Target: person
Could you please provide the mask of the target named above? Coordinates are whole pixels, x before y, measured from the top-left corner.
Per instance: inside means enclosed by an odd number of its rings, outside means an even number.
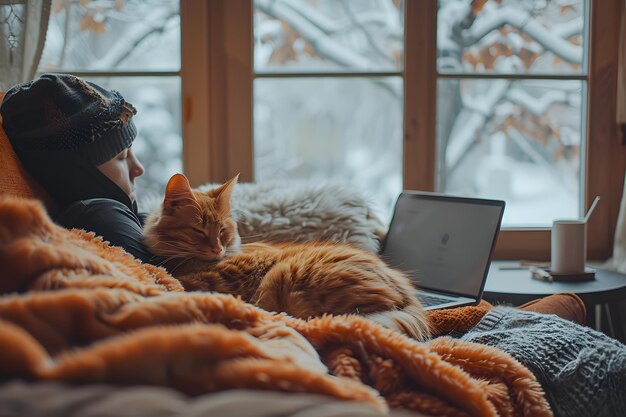
[[[135,179],[144,173],[144,168],[132,150],[132,144],[137,134],[133,118],[137,112],[133,105],[125,100],[119,92],[106,89],[94,83],[67,74],[44,74],[35,80],[12,87],[5,95],[0,108],[4,129],[17,155],[28,174],[38,182],[52,198],[57,208],[50,216],[55,222],[66,228],[79,228],[94,232],[113,245],[120,246],[143,262],[158,264],[159,260],[144,245],[142,232],[143,218],[138,212],[135,196]]]

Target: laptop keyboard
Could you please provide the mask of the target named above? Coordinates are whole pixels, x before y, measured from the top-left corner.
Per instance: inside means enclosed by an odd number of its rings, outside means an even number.
[[[448,298],[439,297],[435,295],[419,294],[418,293],[418,298],[422,303],[425,307],[441,304],[448,303],[452,301]]]

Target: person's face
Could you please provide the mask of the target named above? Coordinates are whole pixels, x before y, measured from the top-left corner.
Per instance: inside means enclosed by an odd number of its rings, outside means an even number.
[[[135,190],[134,182],[135,178],[140,176],[144,173],[144,169],[142,165],[133,153],[131,148],[127,148],[110,160],[98,166],[98,169],[106,176],[122,189],[130,197],[131,201],[135,200]]]

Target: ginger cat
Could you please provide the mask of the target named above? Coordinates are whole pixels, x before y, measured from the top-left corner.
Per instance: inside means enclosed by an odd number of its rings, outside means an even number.
[[[347,244],[324,242],[272,244],[256,243],[242,244],[230,207],[231,194],[237,183],[237,176],[220,186],[207,192],[193,192],[187,179],[183,174],[175,174],[167,185],[162,207],[147,218],[144,230],[145,240],[154,254],[166,258],[164,265],[183,285],[187,291],[214,291],[241,296],[244,300],[269,311],[284,312],[302,319],[329,314],[359,314],[392,329],[400,331],[418,340],[428,337],[427,315],[413,294],[415,290],[410,281],[403,273],[391,268],[375,255]]]

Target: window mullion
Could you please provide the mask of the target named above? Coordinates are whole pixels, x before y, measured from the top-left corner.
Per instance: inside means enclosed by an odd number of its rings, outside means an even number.
[[[183,163],[184,171],[193,187],[209,181],[210,142],[213,138],[210,127],[210,105],[209,73],[207,69],[211,68],[209,58],[209,40],[213,33],[207,23],[209,16],[209,4],[205,2],[194,2],[180,1],[181,23],[181,72],[182,131],[183,137]]]
[[[181,2],[182,38],[182,69],[184,157],[185,170],[193,186],[208,181],[220,182],[238,173],[242,181],[253,181],[252,86],[253,75],[252,0],[217,0],[208,2]]]
[[[223,18],[224,37],[223,52],[224,67],[225,71],[223,75],[227,97],[225,104],[227,162],[226,173],[227,178],[240,174],[239,181],[254,181],[254,148],[253,125],[253,84],[254,76],[253,49],[254,45],[253,32],[253,0],[223,0],[224,13]]]
[[[436,94],[436,40],[437,0],[427,0],[423,1],[406,1],[405,25],[404,100],[404,189],[411,189],[433,191],[435,186],[436,154],[436,132],[435,128],[436,114],[435,98]]]
[[[624,146],[620,143],[615,119],[619,37],[619,19],[623,2],[592,0],[591,5],[589,39],[589,73],[587,111],[587,174],[584,201],[587,208],[597,194],[607,201],[598,205],[589,223],[587,241],[589,259],[605,259],[611,255],[613,235],[616,225],[624,175]]]

